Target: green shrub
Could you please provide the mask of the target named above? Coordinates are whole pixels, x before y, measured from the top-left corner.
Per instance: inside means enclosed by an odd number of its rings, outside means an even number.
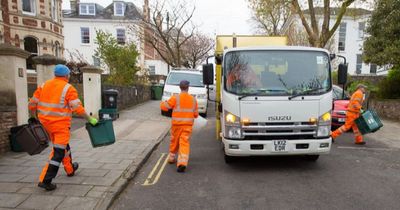
[[[378,86],[373,84],[369,81],[363,80],[360,81],[352,81],[347,87],[347,91],[351,94],[353,94],[356,90],[357,85],[359,84],[363,84],[367,86],[370,93],[370,95],[376,96],[379,92],[379,88]]]
[[[400,69],[396,68],[393,68],[393,69],[389,71],[388,76],[381,81],[378,86],[379,86],[379,90],[378,95],[380,98],[389,99],[399,99],[400,97]]]

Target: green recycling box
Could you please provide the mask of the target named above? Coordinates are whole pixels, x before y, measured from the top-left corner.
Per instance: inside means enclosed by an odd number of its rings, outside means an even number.
[[[109,145],[115,143],[115,137],[112,120],[101,120],[94,126],[89,123],[86,123],[86,128],[89,134],[91,142],[93,147],[97,147]]]
[[[368,110],[359,115],[361,116],[354,121],[362,134],[371,133],[376,131],[380,129],[383,125],[377,114],[374,110]]]

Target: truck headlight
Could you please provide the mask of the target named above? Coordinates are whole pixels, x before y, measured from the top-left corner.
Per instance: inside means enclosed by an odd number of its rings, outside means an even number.
[[[331,113],[330,111],[325,113],[319,117],[318,124],[317,137],[328,137],[330,135],[331,127]]]
[[[198,94],[197,97],[197,99],[207,99],[207,94]]]
[[[225,129],[225,135],[227,138],[234,139],[241,139],[243,138],[241,125],[239,117],[233,114],[226,111],[224,111]]]

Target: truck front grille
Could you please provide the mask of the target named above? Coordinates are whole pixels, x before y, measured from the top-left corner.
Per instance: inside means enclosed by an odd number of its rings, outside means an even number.
[[[289,140],[294,139],[314,139],[315,133],[316,135],[317,125],[306,122],[285,122],[281,123],[252,123],[242,126],[243,130],[243,135],[245,136],[245,140],[258,140],[262,139],[266,140],[287,139]]]

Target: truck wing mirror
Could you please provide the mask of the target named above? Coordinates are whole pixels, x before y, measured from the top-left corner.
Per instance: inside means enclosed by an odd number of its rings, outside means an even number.
[[[204,85],[212,85],[214,82],[214,75],[213,64],[205,64],[202,66],[203,70],[203,81]]]
[[[338,84],[344,85],[345,83],[346,85],[347,79],[347,72],[348,68],[347,64],[345,64],[341,63],[340,65],[339,63],[338,70]]]

